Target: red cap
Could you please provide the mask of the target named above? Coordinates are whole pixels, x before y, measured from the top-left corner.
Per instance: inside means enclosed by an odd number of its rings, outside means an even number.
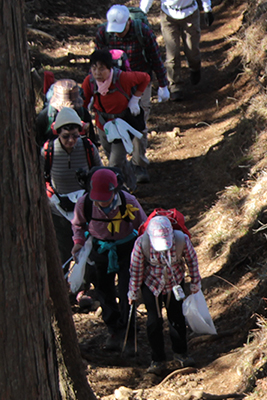
[[[118,185],[117,178],[116,174],[112,171],[108,169],[103,168],[96,171],[92,176],[91,180],[91,184],[90,199],[94,201],[101,201],[105,202],[110,200],[111,199],[115,189],[116,189]]]

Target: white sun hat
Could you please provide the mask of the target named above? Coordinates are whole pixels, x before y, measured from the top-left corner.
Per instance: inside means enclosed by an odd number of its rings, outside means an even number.
[[[107,16],[107,25],[106,30],[107,32],[111,32],[120,33],[124,31],[127,22],[129,18],[129,10],[126,6],[117,4],[111,7],[107,13],[106,18]]]
[[[157,251],[164,251],[168,250],[172,247],[173,241],[173,230],[172,225],[168,217],[164,216],[154,216],[149,222],[147,229],[147,233],[149,236],[152,247]]]

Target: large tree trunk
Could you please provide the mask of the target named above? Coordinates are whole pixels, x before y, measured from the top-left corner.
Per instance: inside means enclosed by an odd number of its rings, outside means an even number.
[[[60,345],[58,352],[62,349],[62,354],[58,354],[60,370],[60,383],[61,393],[64,399],[91,400],[97,400],[87,381],[78,345],[76,333],[74,325],[67,291],[62,269],[60,265],[59,251],[55,249],[56,237],[52,223],[52,218],[45,218],[46,240],[46,248],[49,285],[51,297],[54,303],[55,315],[58,329],[55,329],[55,333],[58,337],[57,343]]]
[[[1,252],[0,269],[0,399],[46,400],[73,399],[96,399],[88,383],[83,369],[65,283],[60,263],[52,221],[44,189],[35,139],[34,124],[35,117],[33,91],[30,76],[30,68],[23,15],[24,5],[23,0],[0,0],[1,9],[0,30],[0,119],[1,123],[0,146],[0,177],[1,187],[0,200],[1,204],[0,219],[0,248]],[[57,360],[63,360],[59,383],[58,363],[55,355],[56,342],[63,350]],[[54,313],[59,334],[55,337],[57,330],[52,328],[51,317]],[[47,277],[47,266],[49,270],[49,281]]]

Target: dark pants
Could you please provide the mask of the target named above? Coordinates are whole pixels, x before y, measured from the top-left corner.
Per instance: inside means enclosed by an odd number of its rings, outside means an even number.
[[[97,250],[99,246],[95,243],[89,258],[95,262],[96,284],[96,288],[97,296],[102,308],[102,317],[110,333],[114,333],[123,334],[126,330],[129,314],[128,295],[127,297],[130,276],[129,271],[130,259],[131,253],[136,238],[117,247],[119,269],[118,273],[107,273],[108,261],[108,250],[101,254],[98,254]],[[129,337],[133,336],[134,330],[134,318],[132,318],[129,334]],[[115,301],[117,296],[119,299],[119,304]],[[116,285],[116,277],[118,277],[118,285]]]
[[[57,241],[62,263],[63,265],[71,256],[71,252],[72,248],[74,245],[72,238],[73,234],[71,224],[71,222],[64,217],[59,216],[52,213],[52,216],[55,230],[57,239]],[[64,269],[64,271],[67,271],[69,266],[69,262]]]
[[[164,347],[163,324],[163,318],[158,316],[156,301],[156,298],[148,287],[144,283],[141,288],[143,298],[147,311],[147,335],[152,351],[152,361],[164,361],[166,358]],[[185,319],[182,310],[182,301],[177,301],[174,296],[173,292],[171,292],[170,302],[167,309],[167,313],[169,324],[169,332],[172,344],[172,349],[174,353],[182,354],[187,352],[186,328]],[[168,295],[161,295],[157,298],[161,315],[162,306],[162,302],[164,302],[166,306]]]

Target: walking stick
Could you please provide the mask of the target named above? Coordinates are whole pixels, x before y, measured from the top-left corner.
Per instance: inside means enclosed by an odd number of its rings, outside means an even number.
[[[135,355],[137,355],[137,311],[135,306],[135,316],[134,314],[135,319],[134,324],[135,322],[134,333],[134,339],[135,351]]]
[[[73,256],[72,256],[62,265],[62,269],[64,269],[64,268],[73,258]]]
[[[133,302],[130,306],[128,321],[127,326],[125,337],[122,349],[122,353],[124,352],[126,345],[128,337],[129,330],[132,314],[134,306]]]
[[[64,279],[66,279],[72,270],[74,266],[74,264],[64,275]],[[64,269],[67,264],[73,259],[73,256],[72,256],[62,265],[62,269]]]

